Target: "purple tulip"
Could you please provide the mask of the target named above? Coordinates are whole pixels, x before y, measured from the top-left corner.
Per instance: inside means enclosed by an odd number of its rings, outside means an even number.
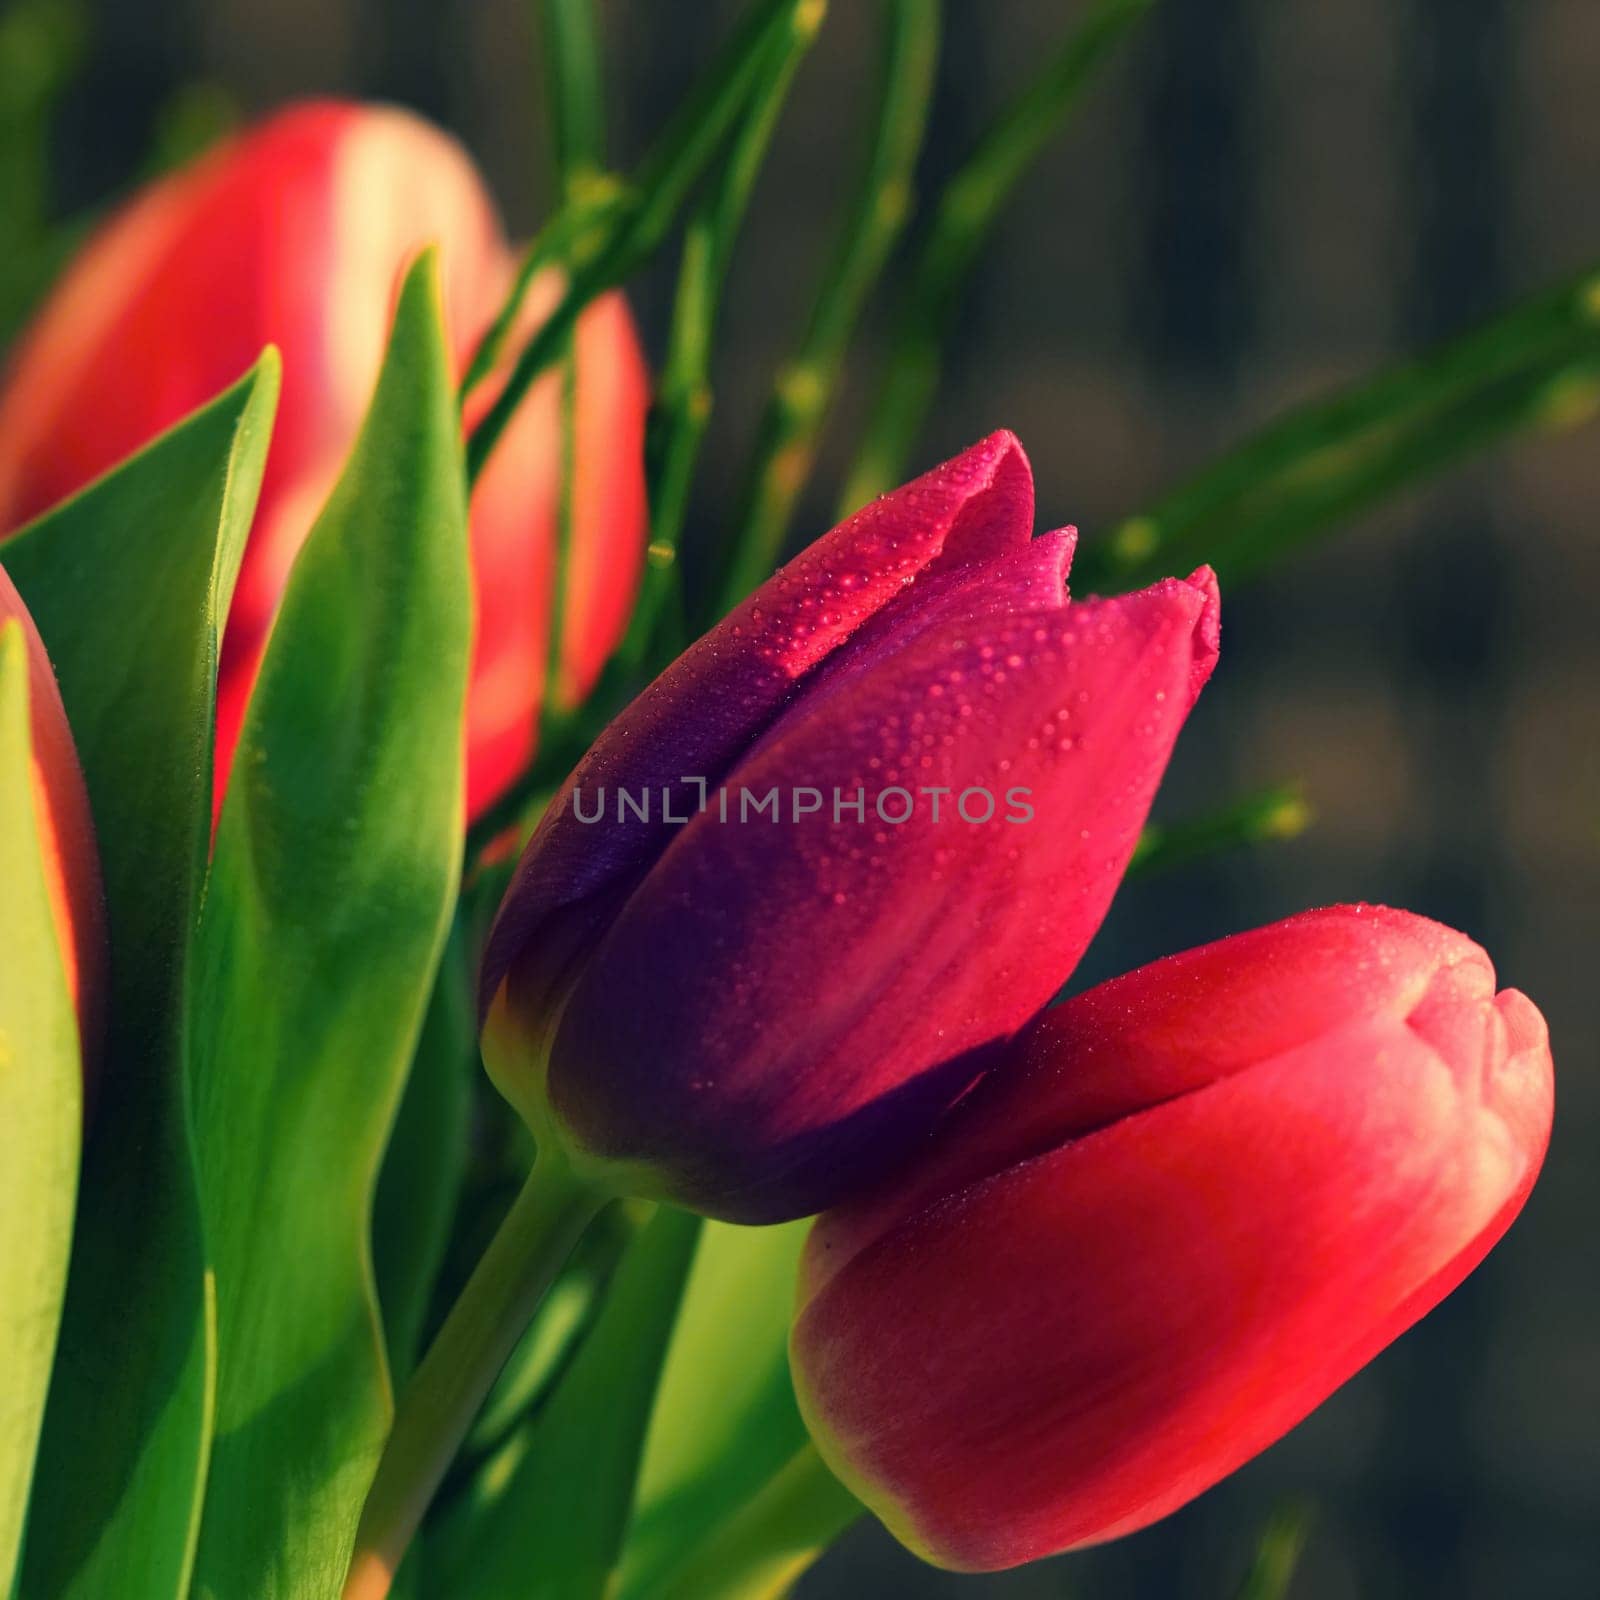
[[[554,1137],[596,1182],[740,1222],[768,1222],[815,1212],[882,1176],[979,1077],[1068,977],[1101,921],[1138,836],[1176,735],[1217,657],[1219,599],[1209,570],[1120,598],[1067,603],[1072,529],[1032,538],[1032,475],[1019,441],[1004,431],[858,513],[800,555],[682,657],[610,725],[555,800],[524,855],[488,943],[480,995],[490,1073],[540,1137]]]

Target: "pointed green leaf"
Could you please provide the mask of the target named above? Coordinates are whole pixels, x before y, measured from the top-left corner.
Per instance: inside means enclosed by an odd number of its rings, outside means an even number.
[[[447,946],[385,1153],[375,1200],[372,1232],[375,1279],[392,1376],[398,1388],[415,1364],[431,1298],[446,1252],[467,1162],[473,1074],[477,1067],[477,1042],[464,937],[459,927]]]
[[[14,621],[0,628],[0,881],[7,897],[0,919],[0,1352],[0,1595],[12,1593],[21,1546],[34,1461],[56,1343],[72,1235],[81,1121],[81,1073],[76,1026],[54,925],[34,801],[29,720],[29,667],[23,630]]]
[[[703,1229],[651,1417],[632,1522],[617,1591],[622,1597],[645,1593],[761,1490],[794,1456],[809,1438],[794,1402],[787,1356],[797,1262],[810,1223],[803,1221],[770,1228],[742,1228],[708,1222]]]
[[[650,1405],[699,1229],[697,1218],[662,1208],[629,1248],[591,1333],[549,1403],[510,1437],[424,1547],[423,1593],[472,1596],[474,1600],[600,1600],[626,1530]]]
[[[205,1236],[216,1279],[218,1366],[215,1437],[192,1593],[221,1600],[336,1597],[392,1407],[368,1241],[380,1159],[415,1047],[450,920],[461,853],[464,716],[471,623],[464,478],[435,261],[428,255],[407,276],[372,408],[341,480],[295,564],[263,664],[222,816],[199,936],[191,1007],[193,1115]]]
[[[270,351],[247,377],[101,480],[0,546],[0,558],[22,594],[52,657],[82,763],[100,846],[111,951],[109,1026],[96,1118],[84,1156],[82,1193],[58,1357],[38,1463],[32,1517],[51,1534],[28,1545],[21,1592],[25,1600],[95,1600],[128,1594],[129,1574],[137,1574],[140,1600],[183,1600],[191,1561],[209,1429],[212,1333],[182,1073],[182,1005],[210,826],[214,695],[218,640],[260,486],[278,388],[278,359]]]

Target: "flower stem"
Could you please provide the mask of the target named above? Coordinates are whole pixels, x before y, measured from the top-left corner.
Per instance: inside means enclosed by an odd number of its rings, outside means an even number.
[[[576,1241],[610,1196],[577,1179],[553,1146],[537,1160],[530,1177],[404,1393],[360,1520],[343,1600],[382,1600],[431,1498],[495,1380]]]
[[[1564,432],[1592,419],[1600,408],[1600,263],[1592,263],[1582,274],[1408,363],[1289,413],[1173,489],[1149,510],[1125,520],[1080,551],[1073,570],[1076,587],[1122,592],[1205,560],[1215,568],[1224,586],[1459,460],[1525,431]]]
[[[857,1499],[833,1476],[809,1441],[740,1512],[643,1600],[778,1600],[816,1559],[865,1510]]]
[[[552,154],[561,191],[569,198],[604,167],[604,120],[601,75],[592,0],[538,0],[546,101],[550,109]]]
[[[1003,111],[941,193],[901,297],[884,372],[839,509],[841,519],[899,482],[939,381],[942,347],[965,281],[1013,190],[1130,29],[1150,8],[1153,0],[1099,0],[1027,89]]]
[[[760,0],[718,60],[666,128],[621,199],[595,219],[595,237],[589,254],[571,273],[565,295],[519,355],[504,386],[467,438],[468,479],[474,483],[531,385],[559,356],[584,306],[629,275],[660,246],[694,184],[730,130],[760,78],[761,65],[773,40],[796,25],[796,14],[807,12],[814,0]]]
[[[1295,838],[1309,828],[1315,816],[1299,783],[1284,783],[1244,796],[1221,810],[1173,824],[1150,824],[1144,829],[1128,869],[1130,874],[1166,870],[1226,849]]]
[[[668,349],[648,437],[652,516],[649,558],[631,625],[618,654],[620,667],[634,673],[647,661],[660,618],[678,578],[676,558],[695,464],[711,413],[710,360],[722,288],[747,206],[797,69],[823,21],[825,0],[815,0],[795,13],[794,28],[770,45],[748,114],[734,138],[728,157],[686,228]]]
[[[940,9],[935,0],[884,0],[886,29],[883,85],[877,121],[863,181],[817,296],[799,351],[782,369],[763,421],[737,527],[737,541],[718,612],[725,612],[766,578],[775,564],[812,465],[853,332],[867,296],[877,282],[910,211],[913,172],[923,143],[938,57]]]

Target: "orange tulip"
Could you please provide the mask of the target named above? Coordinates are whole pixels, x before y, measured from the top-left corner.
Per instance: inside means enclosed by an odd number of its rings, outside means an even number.
[[[395,109],[324,100],[294,106],[137,195],[92,238],[23,337],[0,394],[0,530],[10,531],[105,471],[235,379],[269,342],[283,352],[283,391],[262,493],[227,625],[219,683],[218,774],[224,781],[270,626],[294,559],[352,444],[379,368],[394,296],[407,261],[430,241],[441,245],[448,328],[462,366],[508,293],[515,263],[483,181],[458,143],[413,115]],[[474,495],[471,534],[479,613],[468,717],[468,808],[475,815],[504,790],[532,755],[546,672],[562,460],[559,375],[536,386],[490,463]],[[642,442],[649,381],[626,303],[615,293],[592,304],[578,325],[572,549],[558,697],[567,703],[591,686],[627,622],[642,562],[646,516]],[[529,318],[546,315],[560,287],[553,276],[535,284]]]

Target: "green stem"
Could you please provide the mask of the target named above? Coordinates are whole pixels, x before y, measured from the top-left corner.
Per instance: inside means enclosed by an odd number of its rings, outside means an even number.
[[[865,1512],[859,1501],[833,1476],[809,1441],[764,1488],[673,1574],[648,1594],[647,1600],[777,1600],[845,1529]]]
[[[1285,1600],[1314,1521],[1313,1509],[1307,1501],[1291,1500],[1274,1512],[1261,1534],[1252,1568],[1238,1591],[1237,1600]]]
[[[794,74],[825,18],[825,0],[809,0],[795,9],[792,26],[771,39],[750,97],[750,108],[717,179],[686,228],[669,347],[647,433],[651,510],[651,539],[641,588],[627,635],[577,720],[564,717],[541,729],[538,759],[468,832],[468,865],[512,824],[522,819],[540,794],[554,788],[607,721],[638,689],[641,677],[660,667],[659,644],[676,597],[677,552],[695,466],[712,407],[709,366],[718,303],[739,229]]]
[[[604,159],[604,124],[601,74],[595,32],[592,0],[538,0],[545,96],[550,110],[552,152],[560,192],[569,198],[602,171]]]
[[[542,229],[524,255],[506,301],[477,346],[459,388],[462,403],[499,366],[534,279],[546,268],[588,258],[631,198],[619,180],[596,173]]]
[[[1315,817],[1299,784],[1279,785],[1248,796],[1213,814],[1169,825],[1148,825],[1142,834],[1129,868],[1130,874],[1165,870],[1230,848],[1296,838],[1310,826]]]
[[[1600,271],[1593,267],[1571,281],[1496,318],[1420,359],[1283,417],[1168,495],[1149,512],[1124,520],[1105,539],[1080,547],[1074,586],[1128,589],[1208,560],[1226,583],[1455,460],[1521,430],[1570,430],[1600,411]]]
[[[677,552],[695,466],[712,411],[710,361],[720,298],[736,239],[796,71],[822,23],[825,7],[821,0],[797,19],[794,30],[771,44],[748,113],[719,176],[686,228],[669,344],[649,431],[652,525],[648,559],[637,606],[619,654],[619,666],[632,677],[647,660],[665,606],[678,579]]]
[[[1100,0],[1025,92],[995,122],[942,192],[911,272],[894,327],[883,381],[873,404],[858,455],[839,506],[841,518],[898,483],[939,383],[942,346],[961,291],[981,249],[1017,184],[1067,118],[1114,49],[1152,6],[1154,0]]]
[[[530,1177],[404,1393],[360,1519],[343,1600],[382,1600],[429,1502],[495,1380],[578,1238],[610,1197],[579,1181],[553,1146],[536,1163]]]
[[[886,37],[883,82],[878,118],[863,182],[821,286],[800,348],[780,373],[763,421],[738,521],[737,541],[718,609],[725,612],[763,581],[775,565],[815,458],[818,442],[840,377],[847,348],[866,298],[879,278],[909,213],[914,170],[925,132],[939,49],[939,7],[936,0],[885,0]]]
[[[570,709],[564,697],[564,657],[568,617],[568,592],[575,535],[578,360],[576,338],[569,338],[562,366],[562,384],[559,411],[561,477],[558,498],[544,689],[540,711],[542,737],[547,737]]]
[[[660,245],[692,187],[750,97],[769,46],[815,9],[816,0],[764,0],[749,16],[746,23],[662,135],[620,203],[596,222],[596,239],[587,259],[575,266],[562,299],[519,356],[501,392],[468,438],[466,451],[469,480],[475,482],[531,385],[558,357],[583,308],[598,295],[618,285]]]

